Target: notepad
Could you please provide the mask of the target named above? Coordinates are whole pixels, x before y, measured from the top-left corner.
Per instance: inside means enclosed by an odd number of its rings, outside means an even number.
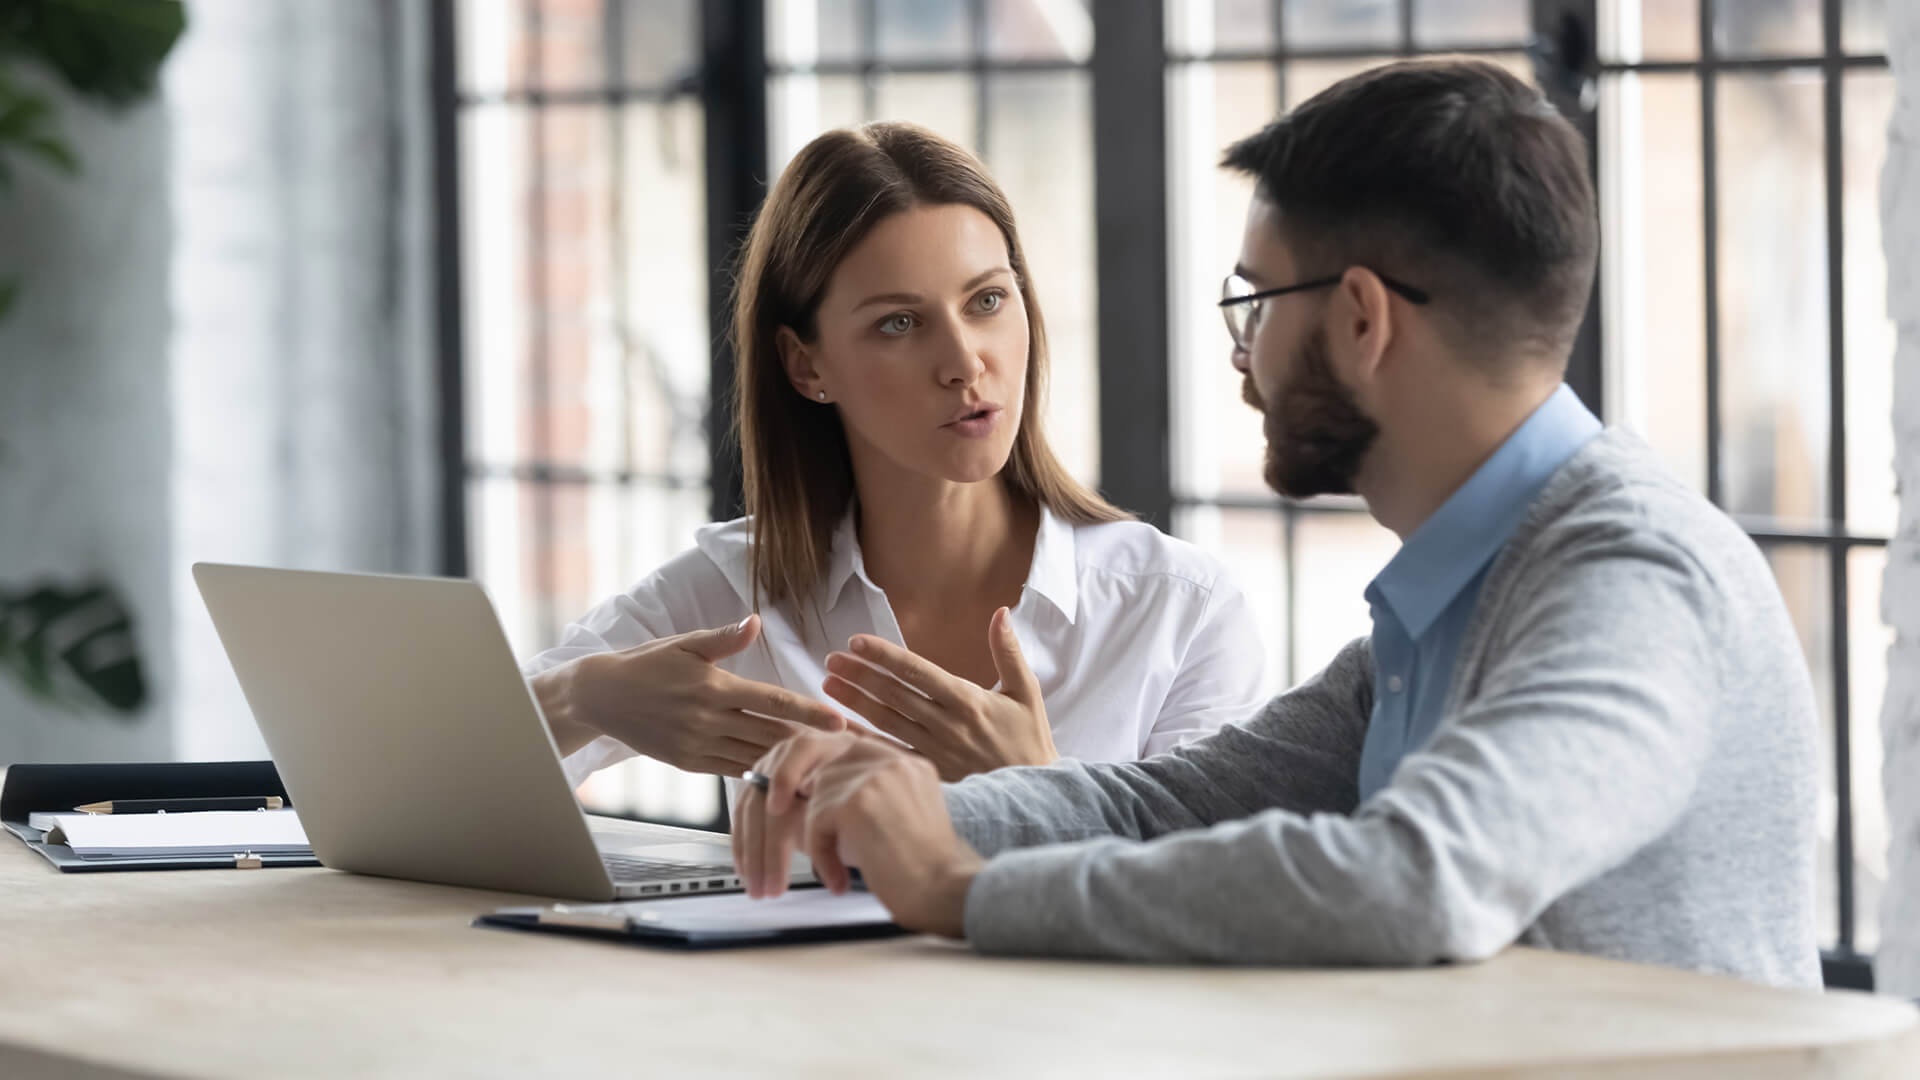
[[[562,904],[544,908],[502,908],[478,919],[480,925],[550,932],[603,935],[625,940],[703,948],[777,943],[858,939],[902,933],[882,903],[869,893],[857,891],[837,896],[822,887],[792,890],[777,899],[757,900],[738,893],[594,904]]]
[[[238,854],[311,854],[311,845],[293,809],[271,810],[107,815],[71,814],[33,815],[33,827],[52,828],[46,842],[63,843],[82,859],[150,856],[204,856]]]
[[[750,935],[799,929],[816,929],[892,922],[891,916],[876,897],[861,891],[836,896],[828,889],[791,890],[776,899],[752,899],[743,893],[733,893],[617,903],[556,905],[541,913],[541,922],[614,929],[642,926],[693,934],[736,933]]]

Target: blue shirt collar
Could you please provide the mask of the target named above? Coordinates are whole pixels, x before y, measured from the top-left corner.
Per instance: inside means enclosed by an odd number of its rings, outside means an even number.
[[[1366,597],[1377,607],[1384,601],[1411,639],[1418,640],[1504,545],[1547,480],[1589,440],[1600,433],[1603,427],[1567,385],[1562,384],[1429,519],[1422,523],[1370,585]]]

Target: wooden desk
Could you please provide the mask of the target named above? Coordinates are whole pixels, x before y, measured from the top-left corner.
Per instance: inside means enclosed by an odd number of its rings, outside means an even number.
[[[1909,1005],[1860,995],[1785,992],[1667,970],[1519,949],[1479,966],[1413,971],[1297,971],[1166,968],[989,959],[932,939],[686,954],[468,927],[476,912],[526,898],[311,870],[197,871],[60,875],[10,836],[0,835],[0,1076],[21,1080],[43,1077],[484,1076],[1201,1076],[1908,1077],[1920,1072],[1920,1040]]]

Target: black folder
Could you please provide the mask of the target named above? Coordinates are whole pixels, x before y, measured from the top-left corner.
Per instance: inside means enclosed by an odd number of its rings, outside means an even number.
[[[34,812],[69,812],[83,804],[112,800],[217,797],[281,796],[292,806],[276,769],[270,761],[82,764],[17,764],[6,769],[4,788],[0,788],[0,824],[63,872],[181,869],[232,869],[238,866],[319,866],[319,861],[311,855],[260,854],[243,861],[232,856],[182,855],[80,858],[64,845],[43,843],[43,833],[28,823]]]

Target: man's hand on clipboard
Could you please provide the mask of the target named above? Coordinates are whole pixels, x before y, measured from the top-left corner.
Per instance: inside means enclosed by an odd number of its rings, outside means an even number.
[[[807,732],[778,745],[759,761],[735,808],[732,841],[735,862],[751,897],[773,897],[785,892],[790,855],[797,849],[810,856],[820,881],[838,894],[851,887],[849,868],[859,868],[864,883],[900,925],[915,930],[963,938],[966,890],[985,861],[953,830],[935,767],[925,758],[880,739],[843,733]]]

